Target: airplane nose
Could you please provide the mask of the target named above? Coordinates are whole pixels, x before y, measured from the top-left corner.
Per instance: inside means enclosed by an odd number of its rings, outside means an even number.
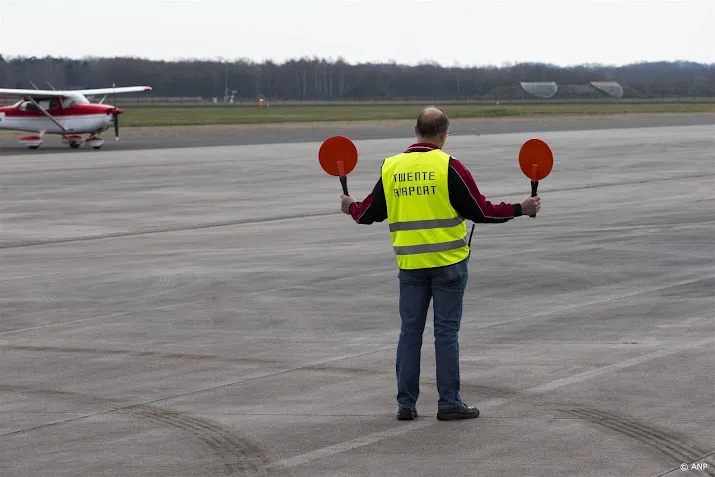
[[[124,112],[122,109],[118,108],[114,107],[116,108],[113,108],[112,112],[116,117]]]

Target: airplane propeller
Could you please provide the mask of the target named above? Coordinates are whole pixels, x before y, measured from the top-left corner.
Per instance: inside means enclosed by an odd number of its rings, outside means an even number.
[[[118,119],[120,111],[117,106],[116,84],[114,82],[113,84],[113,88],[115,89],[114,94],[114,123],[115,137],[115,141],[119,141],[119,119]]]
[[[107,109],[106,113],[108,116],[111,115],[114,128],[115,136],[115,140],[118,141],[119,139],[119,115],[123,113],[123,110],[115,106],[111,109]]]

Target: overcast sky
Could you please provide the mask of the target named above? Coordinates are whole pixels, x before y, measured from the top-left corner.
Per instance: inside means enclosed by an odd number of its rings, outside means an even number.
[[[268,58],[278,62],[303,56],[335,58],[341,55],[349,62],[384,61],[413,64],[427,59],[445,65],[499,65],[527,61],[554,63],[558,65],[598,63],[619,65],[638,61],[681,60],[715,63],[715,0],[327,0],[132,0],[108,1],[0,0],[0,52],[6,56],[62,56],[67,57],[127,55],[156,59],[205,58],[250,58],[260,62]]]

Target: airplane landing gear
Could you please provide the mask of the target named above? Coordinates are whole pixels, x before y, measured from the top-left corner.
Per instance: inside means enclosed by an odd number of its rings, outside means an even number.
[[[95,150],[101,149],[105,143],[105,139],[96,133],[92,133],[85,141],[80,134],[67,135],[63,135],[61,139],[63,143],[68,145],[73,149],[78,149],[84,144],[85,144]],[[38,149],[44,143],[44,133],[37,135],[29,135],[21,137],[18,142],[32,150]]]
[[[71,148],[76,149],[80,147],[84,142],[90,147],[96,150],[100,149],[104,144],[104,139],[100,136],[93,134],[85,140],[79,135],[73,135],[63,136],[62,141],[70,146]]]
[[[30,149],[34,150],[39,148],[43,144],[43,140],[42,136],[38,135],[32,135],[28,136],[24,136],[19,139],[19,143],[26,146]]]
[[[86,141],[87,144],[91,147],[96,150],[98,150],[103,146],[105,141],[102,137],[98,136],[92,135]]]
[[[80,147],[83,143],[84,142],[81,136],[77,134],[73,134],[75,135],[63,135],[62,138],[62,142],[69,145],[71,148],[76,149]]]

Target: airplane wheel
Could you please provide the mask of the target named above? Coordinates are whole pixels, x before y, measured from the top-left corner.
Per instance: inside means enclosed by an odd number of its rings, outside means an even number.
[[[96,136],[87,139],[86,144],[91,147],[95,150],[99,150],[104,144],[105,142],[103,138]]]
[[[71,148],[76,149],[80,147],[81,145],[81,143],[75,142],[71,142],[70,145]]]
[[[42,145],[43,141],[41,135],[31,135],[29,136],[24,136],[20,138],[18,142],[32,150],[37,149]]]

